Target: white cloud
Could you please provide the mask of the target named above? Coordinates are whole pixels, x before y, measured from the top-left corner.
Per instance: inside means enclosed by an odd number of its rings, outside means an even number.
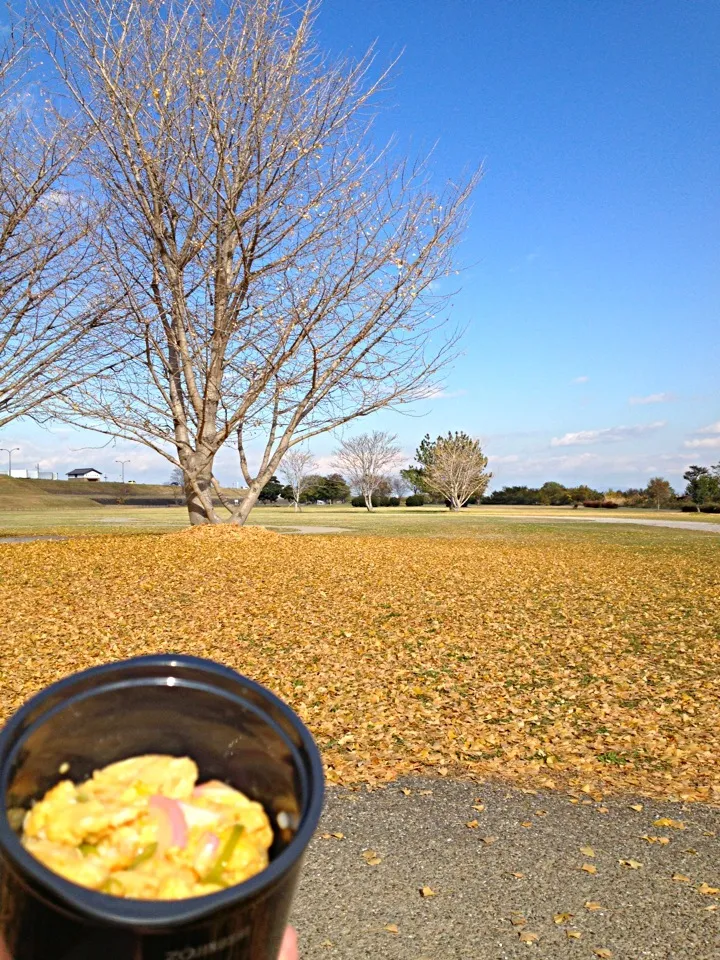
[[[720,434],[720,419],[714,423],[710,424],[705,427],[701,428],[696,432],[706,434]]]
[[[672,393],[664,392],[640,397],[641,396],[633,396],[629,398],[629,403],[632,405],[643,405],[670,402],[676,398]]]
[[[551,439],[550,445],[555,447],[581,445],[608,442],[618,442],[662,428],[666,425],[666,421],[656,421],[651,423],[632,426],[620,426],[566,433],[561,437],[555,437]]]
[[[700,439],[695,439],[684,441],[685,448],[692,449],[720,449],[720,436],[716,437],[711,437]]]
[[[467,390],[461,389],[447,391],[438,387],[433,388],[429,388],[427,392],[423,395],[422,399],[449,399],[461,397],[467,394]]]
[[[493,464],[516,463],[520,461],[520,456],[513,454],[509,455],[489,455],[488,457],[489,461]]]
[[[588,382],[590,378],[586,375],[582,375],[574,378],[571,382],[573,384],[583,384]]]

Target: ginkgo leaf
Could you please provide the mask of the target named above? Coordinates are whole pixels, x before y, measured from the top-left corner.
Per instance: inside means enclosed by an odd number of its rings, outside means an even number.
[[[476,820],[473,820],[469,821],[465,824],[467,828],[472,829],[477,829],[479,825],[479,821],[475,819]]]
[[[593,950],[594,955],[598,957],[602,960],[611,960],[612,956],[613,956],[612,951],[606,948],[597,948]]]
[[[523,821],[520,825],[525,828],[531,828],[534,824],[530,821]]]
[[[585,908],[590,911],[596,911],[601,909],[601,903],[594,901],[586,901],[584,904]]]
[[[704,895],[716,895],[720,894],[720,887],[713,887],[704,882],[698,886],[698,892]]]
[[[584,846],[580,848],[580,852],[585,856],[593,858],[595,857],[595,853],[593,848],[589,846]]]
[[[568,922],[572,919],[574,915],[568,912],[560,912],[562,913],[557,913],[553,916],[553,920],[555,924],[563,924]]]
[[[510,919],[511,924],[517,927],[521,927],[527,925],[527,921],[525,917],[521,915],[513,915]]]
[[[482,842],[487,845],[491,845],[497,841],[499,837],[493,836],[487,836],[481,838]]]
[[[630,809],[634,810],[638,812],[642,811],[644,809],[644,805],[642,803],[638,803],[636,804],[630,804]]]
[[[665,817],[654,820],[654,826],[676,829],[679,830],[684,830],[685,826],[684,822]]]
[[[634,870],[642,868],[642,863],[634,859],[621,859],[618,861],[621,866]]]
[[[479,812],[483,812],[485,809],[485,805],[481,803],[473,805],[473,809]]]
[[[423,898],[428,898],[433,897],[437,895],[435,891],[433,891],[431,887],[427,886],[422,886],[420,889],[420,893]]]
[[[539,941],[540,935],[534,932],[524,930],[520,932],[519,937],[520,941],[527,944],[531,944]]]
[[[567,939],[579,939],[582,937],[582,933],[580,931],[573,929],[569,929],[565,931]]]
[[[582,865],[581,870],[589,874],[597,874],[597,867],[592,864],[586,863]]]
[[[679,882],[690,882],[690,877],[682,874],[677,873],[672,875],[672,880]]]
[[[408,788],[401,788],[401,792],[406,796],[410,796],[412,794],[412,790]]]
[[[384,929],[388,932],[395,934],[399,934],[399,929],[397,925],[393,923],[390,923],[385,925]]]

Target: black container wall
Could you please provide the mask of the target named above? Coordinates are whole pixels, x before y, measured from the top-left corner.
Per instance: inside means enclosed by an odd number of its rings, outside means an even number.
[[[48,688],[19,710],[0,734],[0,922],[11,960],[272,960],[276,960],[303,854],[320,816],[323,792],[321,761],[312,737],[294,713],[268,690],[212,662],[179,656],[156,656],[139,658],[85,671]],[[198,764],[201,780],[222,779],[262,803],[272,822],[275,837],[269,868],[244,883],[212,895],[177,901],[142,901],[117,898],[81,888],[46,869],[21,846],[17,835],[18,815],[60,779],[59,765],[69,763],[67,776],[78,782],[109,763],[144,752],[191,756]]]

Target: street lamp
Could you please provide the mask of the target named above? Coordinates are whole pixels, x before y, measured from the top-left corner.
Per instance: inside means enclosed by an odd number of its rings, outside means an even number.
[[[12,477],[12,453],[21,449],[17,447],[15,448],[0,448],[0,452],[6,452],[8,455],[8,476]]]
[[[128,460],[116,460],[115,462],[121,464],[121,482],[124,483],[124,470],[125,464],[131,462],[130,459],[126,459]]]

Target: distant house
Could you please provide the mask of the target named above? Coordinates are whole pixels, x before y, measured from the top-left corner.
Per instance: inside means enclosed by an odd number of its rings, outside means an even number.
[[[75,479],[91,481],[98,481],[102,479],[102,473],[94,468],[79,468],[67,473],[68,479]]]

